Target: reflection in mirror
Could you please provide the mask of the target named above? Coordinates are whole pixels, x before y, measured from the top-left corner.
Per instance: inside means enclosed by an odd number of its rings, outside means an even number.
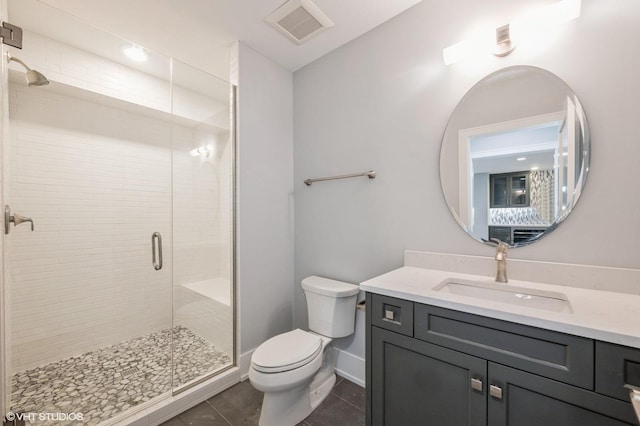
[[[473,237],[482,242],[495,237],[515,247],[534,242],[554,229],[572,211],[582,191],[588,170],[589,156],[588,130],[585,116],[580,103],[572,91],[562,80],[545,70],[528,66],[516,66],[503,69],[487,76],[470,89],[457,106],[450,119],[443,138],[440,162],[441,181],[445,198],[452,213],[460,225]]]

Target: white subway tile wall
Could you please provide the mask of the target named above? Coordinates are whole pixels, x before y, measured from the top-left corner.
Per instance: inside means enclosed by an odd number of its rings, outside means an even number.
[[[169,61],[166,57],[166,69],[157,69],[161,77],[156,77],[143,73],[119,63],[60,42],[42,36],[27,30],[23,34],[23,50],[13,50],[12,54],[26,62],[30,67],[43,73],[51,82],[57,82],[88,91],[102,94],[117,99],[123,100],[160,111],[171,112],[171,106],[169,99],[168,83],[170,72]],[[11,63],[10,68],[22,73],[24,69],[19,65]],[[118,40],[114,36],[114,43]],[[126,42],[120,41],[123,46]]]
[[[36,232],[23,225],[14,229],[7,239],[9,276],[8,283],[12,298],[11,350],[14,371],[24,369],[121,341],[171,327],[171,262],[159,272],[151,266],[151,236],[153,232],[162,232],[165,247],[171,247],[171,175],[170,124],[57,94],[50,94],[15,84],[10,87],[11,165],[8,201],[14,211],[34,219]],[[170,261],[169,250],[164,257]]]
[[[214,125],[218,128],[229,130],[229,102],[216,100],[205,94],[211,92],[211,87],[186,88],[179,84],[173,86],[173,103],[168,84],[171,74],[170,59],[150,52],[154,75],[142,72],[123,64],[25,30],[23,36],[24,50],[11,49],[12,54],[24,61],[33,69],[40,71],[52,82],[80,89],[86,93],[94,93],[148,108],[158,112],[171,113],[195,122],[206,122]],[[24,81],[22,66],[12,62],[9,67],[17,80]],[[198,83],[191,82],[204,73],[194,70],[182,78],[187,83]],[[113,39],[111,43],[126,47],[127,42],[110,35]],[[218,80],[213,77],[204,80]]]
[[[21,54],[26,62],[45,73],[49,79],[106,96],[73,97],[80,92],[62,87],[28,88],[18,80],[10,85],[10,131],[9,162],[5,175],[10,177],[7,201],[15,212],[34,218],[36,231],[31,233],[26,224],[14,229],[7,238],[9,279],[7,285],[11,297],[10,344],[13,371],[21,371],[172,326],[172,271],[174,287],[203,278],[222,277],[231,283],[231,194],[232,160],[228,129],[209,125],[195,126],[191,119],[172,124],[171,116],[156,113],[171,111],[168,82],[28,32],[28,48]],[[228,106],[185,89],[177,89],[185,118],[208,117],[218,125],[229,115]],[[151,234],[157,231],[163,235],[165,267],[156,272],[151,265]],[[207,158],[189,156],[189,151],[205,141],[216,144],[217,153]],[[156,110],[132,112],[130,108],[120,108],[105,95]],[[203,311],[214,322],[215,313]],[[177,236],[172,254],[172,234]],[[173,325],[181,324],[177,314]]]
[[[212,127],[205,133],[203,128],[208,126],[201,125],[190,133],[177,134],[180,129],[174,127],[174,205],[173,214],[174,246],[173,250],[174,286],[174,322],[184,326],[206,340],[215,344],[218,349],[231,357],[233,352],[233,323],[231,298],[232,284],[232,189],[232,145],[229,141],[229,132],[213,133]],[[196,140],[196,146],[212,144],[216,148],[208,157],[193,157],[188,153]],[[183,287],[192,283],[204,283],[203,293],[194,292]]]

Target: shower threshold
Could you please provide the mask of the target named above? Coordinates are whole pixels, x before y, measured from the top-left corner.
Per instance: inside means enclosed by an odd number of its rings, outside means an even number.
[[[168,392],[179,387],[204,375],[223,369],[231,364],[230,356],[216,349],[214,345],[201,338],[186,327],[177,326],[172,329],[163,330],[80,355],[14,374],[12,378],[12,411],[28,413],[49,413],[82,414],[81,424],[96,425],[132,408]],[[34,422],[40,424],[70,425],[80,423],[76,421],[45,421]],[[171,358],[172,336],[174,351],[174,365],[173,378],[171,371]]]

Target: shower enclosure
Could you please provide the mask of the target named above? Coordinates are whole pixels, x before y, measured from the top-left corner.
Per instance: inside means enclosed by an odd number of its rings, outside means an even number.
[[[3,207],[6,211],[3,251],[2,327],[4,407],[12,412],[65,414],[66,424],[93,424],[114,422],[165,397],[174,395],[234,366],[234,130],[234,89],[228,82],[99,30],[37,0],[8,0],[6,21],[23,28],[23,49],[2,46],[3,94],[2,158]]]

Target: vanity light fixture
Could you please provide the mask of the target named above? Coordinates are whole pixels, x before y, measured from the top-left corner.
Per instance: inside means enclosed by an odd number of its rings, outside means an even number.
[[[496,42],[494,50],[494,55],[499,57],[503,57],[509,55],[516,47],[514,42],[512,41],[510,33],[510,26],[511,25],[507,24],[496,29]]]
[[[542,34],[564,22],[578,18],[581,11],[581,0],[563,0],[538,9],[514,20],[508,24],[501,26],[494,30],[486,31],[480,31],[467,39],[443,49],[443,59],[446,66],[474,55],[483,55],[491,51],[495,56],[502,57],[509,55],[519,43],[524,43],[529,40],[534,40]]]

